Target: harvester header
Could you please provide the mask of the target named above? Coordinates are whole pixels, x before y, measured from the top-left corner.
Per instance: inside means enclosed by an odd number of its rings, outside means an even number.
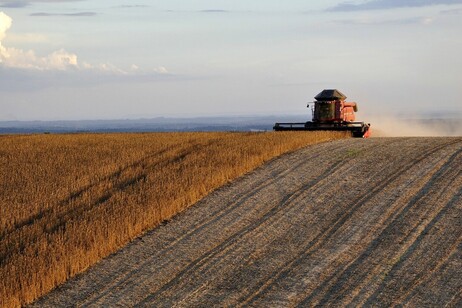
[[[360,137],[367,138],[370,134],[370,124],[363,122],[355,122],[355,114],[358,110],[358,105],[354,102],[346,102],[345,100],[347,97],[337,89],[326,89],[315,96],[315,101],[307,105],[308,109],[311,104],[312,116],[312,121],[301,123],[275,123],[274,130],[279,131],[289,131],[293,130],[300,131],[350,131],[353,137]]]

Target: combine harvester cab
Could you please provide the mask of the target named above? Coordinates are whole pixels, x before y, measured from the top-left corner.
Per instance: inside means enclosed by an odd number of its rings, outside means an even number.
[[[277,131],[350,131],[353,137],[357,137],[366,138],[370,136],[370,124],[363,122],[355,122],[355,113],[359,110],[356,102],[345,102],[346,96],[336,89],[327,89],[318,94],[315,98],[316,101],[308,104],[309,108],[311,103],[312,116],[312,120],[304,123],[275,123],[273,129]]]

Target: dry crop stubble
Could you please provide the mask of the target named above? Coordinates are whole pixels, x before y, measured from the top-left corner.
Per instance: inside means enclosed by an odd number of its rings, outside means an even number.
[[[98,134],[2,136],[0,149],[0,306],[19,306],[30,302],[112,253],[136,237],[192,205],[213,190],[279,155],[315,143],[348,137],[343,133],[312,132],[289,132],[285,133],[161,133],[139,134]]]

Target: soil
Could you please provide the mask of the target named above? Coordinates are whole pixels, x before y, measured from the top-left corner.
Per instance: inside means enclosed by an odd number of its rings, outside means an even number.
[[[400,304],[414,306],[447,306],[460,307],[462,303],[462,138],[380,138],[343,140],[315,145],[280,157],[209,195],[194,206],[163,225],[137,239],[121,250],[47,295],[33,305],[42,307],[69,306],[145,306],[149,307],[246,306],[262,307],[275,306],[353,305],[386,306]]]

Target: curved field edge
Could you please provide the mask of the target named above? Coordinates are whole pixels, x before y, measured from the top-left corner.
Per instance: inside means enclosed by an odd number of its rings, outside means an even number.
[[[267,161],[282,154],[316,143],[347,137],[345,133],[301,132],[272,133],[163,133],[141,134],[99,134],[3,136],[0,150],[0,306],[20,306],[31,302],[120,248],[144,232],[157,226],[192,205],[212,191],[232,180],[258,167]]]
[[[277,159],[204,198],[195,206],[179,215],[169,223],[154,229],[87,271],[39,300],[33,307],[65,307],[69,306],[98,307],[126,306],[131,307],[268,307],[361,306],[460,307],[462,284],[461,250],[462,236],[461,220],[462,208],[462,138],[374,138],[367,140],[341,140],[308,147]]]

